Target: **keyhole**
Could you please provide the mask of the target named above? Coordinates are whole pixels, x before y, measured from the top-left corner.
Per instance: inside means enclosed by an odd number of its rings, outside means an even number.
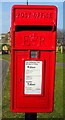
[[[22,81],[22,78],[20,78],[20,81]]]

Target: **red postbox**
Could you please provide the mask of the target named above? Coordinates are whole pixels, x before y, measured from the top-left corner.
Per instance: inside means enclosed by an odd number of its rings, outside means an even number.
[[[54,84],[55,68],[56,40],[56,35],[57,17],[57,9],[55,6],[41,5],[14,5],[12,9],[12,13],[11,40],[11,106],[10,104],[12,112],[52,112],[53,108],[54,98]]]

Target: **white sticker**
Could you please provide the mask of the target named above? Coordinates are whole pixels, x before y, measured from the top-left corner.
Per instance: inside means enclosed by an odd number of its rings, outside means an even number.
[[[24,89],[24,93],[27,94],[41,94],[42,80],[42,61],[25,61],[25,80],[24,87],[25,85]]]

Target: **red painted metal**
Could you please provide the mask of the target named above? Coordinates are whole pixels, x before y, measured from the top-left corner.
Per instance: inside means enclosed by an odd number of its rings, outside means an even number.
[[[12,17],[11,36],[11,86],[11,96],[10,107],[12,112],[33,112],[52,112],[54,103],[54,84],[55,70],[55,66],[56,40],[56,35],[57,17],[57,9],[55,6],[41,5],[16,5],[12,7]],[[25,61],[28,61],[42,61],[42,87],[41,94],[37,95],[38,94],[24,94],[24,89],[25,85],[24,85],[25,67]],[[36,58],[31,58],[30,55],[31,50],[37,51],[36,56]]]

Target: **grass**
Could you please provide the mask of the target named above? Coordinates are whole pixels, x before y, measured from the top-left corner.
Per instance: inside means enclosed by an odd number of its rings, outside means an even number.
[[[56,52],[56,62],[60,62],[65,63],[65,53],[62,54],[58,52],[57,54]]]
[[[61,67],[56,66],[56,70],[55,85],[55,95],[54,99],[55,97],[54,102],[54,109],[52,113],[38,113],[37,116],[39,118],[63,118],[63,68]],[[2,101],[3,99],[2,113],[2,117],[5,118],[24,118],[25,113],[24,115],[24,113],[12,113],[10,110],[10,70],[9,70],[6,77],[6,82],[5,86],[3,90],[3,97]],[[64,56],[63,55],[65,56],[65,54],[56,53],[58,54],[56,54],[57,56],[57,60],[56,58],[57,62],[63,62],[63,58],[60,58]],[[8,61],[10,60],[10,57],[7,57],[10,55],[3,55],[2,58]]]

